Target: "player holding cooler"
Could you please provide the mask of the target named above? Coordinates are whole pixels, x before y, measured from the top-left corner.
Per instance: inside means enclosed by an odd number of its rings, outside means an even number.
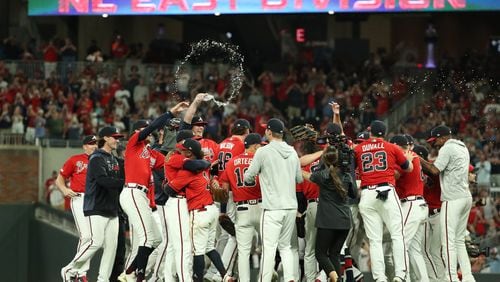
[[[246,136],[244,142],[245,152],[231,159],[226,165],[224,172],[221,176],[220,181],[224,189],[231,189],[233,196],[233,200],[236,207],[235,223],[236,229],[236,237],[238,252],[238,258],[239,281],[246,282],[250,282],[250,267],[249,260],[253,237],[255,231],[259,232],[260,219],[262,211],[261,208],[261,195],[260,186],[257,179],[252,185],[246,184],[243,181],[244,172],[248,169],[255,153],[261,146],[261,135],[253,133]]]
[[[384,222],[391,235],[395,268],[395,275],[394,282],[405,281],[408,265],[407,255],[404,244],[402,211],[399,198],[394,190],[395,183],[394,168],[397,164],[405,171],[409,172],[413,170],[412,162],[414,155],[404,152],[397,146],[388,142],[383,139],[387,129],[383,122],[376,120],[370,124],[370,138],[361,143],[354,149],[356,164],[359,169],[361,181],[361,196],[359,207],[365,226],[366,233],[370,243],[370,255],[374,280],[381,282],[387,282],[387,277],[385,271],[384,255],[382,246],[383,230]]]

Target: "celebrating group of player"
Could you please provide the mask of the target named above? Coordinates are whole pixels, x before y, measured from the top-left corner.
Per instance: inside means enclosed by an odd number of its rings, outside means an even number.
[[[262,251],[259,281],[272,281],[279,264],[275,257],[277,249],[281,258],[284,281],[338,281],[360,281],[363,275],[352,268],[350,260],[340,261],[342,245],[346,246],[345,258],[349,258],[349,250],[357,259],[363,238],[367,237],[370,249],[372,275],[376,281],[458,281],[457,266],[459,261],[463,281],[474,281],[464,244],[467,217],[472,201],[468,186],[469,155],[463,143],[451,138],[451,132],[445,125],[432,129],[430,143],[441,148],[434,163],[427,162],[428,152],[424,146],[414,145],[411,136],[395,135],[389,142],[384,140],[387,129],[382,121],[373,121],[369,129],[351,143],[357,181],[349,188],[338,169],[338,155],[334,147],[327,144],[321,148],[316,145],[316,133],[295,137],[295,150],[283,141],[284,125],[279,119],[269,119],[264,137],[250,131],[249,121],[237,119],[231,129],[231,135],[219,144],[202,136],[206,122],[194,115],[207,94],[198,94],[191,105],[181,102],[151,123],[145,120],[135,122],[123,156],[124,162],[111,154],[123,136],[112,127],[102,127],[97,136],[86,136],[83,141],[84,154],[69,157],[55,182],[65,195],[71,198],[71,208],[80,237],[76,256],[60,271],[63,281],[85,281],[90,259],[99,248],[104,248],[97,281],[182,281],[201,281],[205,278],[221,281],[251,281],[249,260],[252,248],[257,244]],[[157,130],[162,131],[166,124],[185,111],[183,118],[175,132],[175,144],[169,151],[156,149],[149,142],[150,135]],[[338,104],[333,104],[334,120],[328,127],[326,136],[343,135]],[[120,214],[126,215],[131,235],[131,247],[128,258],[124,261],[125,246],[123,237],[124,221]],[[349,209],[346,198],[356,198],[359,192],[360,200],[353,199]],[[205,256],[209,258],[212,266],[206,271]],[[223,252],[221,257],[216,249],[216,243]]]

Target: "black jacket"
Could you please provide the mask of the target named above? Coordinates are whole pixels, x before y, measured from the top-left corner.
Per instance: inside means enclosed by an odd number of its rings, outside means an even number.
[[[114,217],[118,215],[119,205],[119,196],[124,184],[124,180],[120,175],[120,168],[117,159],[112,155],[101,149],[98,149],[90,156],[88,165],[84,201],[84,216],[99,215],[109,217]]]

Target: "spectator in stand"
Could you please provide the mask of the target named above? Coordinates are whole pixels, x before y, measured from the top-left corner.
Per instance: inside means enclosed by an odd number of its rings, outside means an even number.
[[[48,137],[52,139],[63,139],[64,131],[64,122],[61,114],[55,107],[51,107],[47,113],[46,115],[47,117],[47,125]]]
[[[129,50],[128,51],[128,47],[125,43],[124,40],[120,34],[117,34],[114,40],[111,45],[111,55],[113,59],[120,60],[124,60],[128,54]]]
[[[53,45],[53,40],[49,40],[48,44],[47,45],[43,50],[44,70],[45,75],[45,79],[51,78],[50,77],[54,74],[55,74],[57,67],[58,55],[58,51],[54,44]]]
[[[45,199],[46,203],[50,203],[50,191],[51,185],[55,184],[55,181],[58,175],[58,172],[56,171],[52,171],[51,177],[48,178],[45,182]],[[55,188],[57,188],[56,186]]]
[[[44,117],[43,118],[44,112],[42,109],[38,109],[38,111],[35,120],[35,144],[39,144],[38,141],[45,138],[45,129],[46,121]]]
[[[65,40],[65,44],[61,47],[59,51],[62,63],[61,68],[61,75],[64,79],[65,78],[69,72],[73,70],[74,66],[74,64],[73,64],[77,59],[77,48],[72,42],[70,38],[66,38]]]
[[[24,129],[25,131],[24,124],[24,118],[21,106],[16,106],[14,112],[12,116],[12,122],[11,133],[16,134],[24,134]]]
[[[8,103],[4,103],[2,106],[2,110],[0,116],[0,134],[3,133],[9,132],[11,131],[12,123],[12,119],[10,111],[10,106]]]
[[[86,61],[96,63],[105,61],[104,60],[104,59],[101,51],[99,50],[97,50],[92,53],[87,55],[86,57]]]
[[[475,164],[476,173],[477,177],[477,183],[479,187],[484,187],[489,188],[491,184],[491,165],[490,161],[487,160],[486,155],[484,152],[480,152],[479,156],[480,160],[480,161]]]
[[[33,144],[35,140],[35,121],[37,117],[37,113],[33,106],[29,104],[27,111],[27,126],[26,130],[25,139],[28,144]]]

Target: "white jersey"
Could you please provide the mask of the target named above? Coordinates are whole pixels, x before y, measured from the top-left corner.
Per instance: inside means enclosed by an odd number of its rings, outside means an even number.
[[[448,139],[440,149],[437,158],[434,163],[435,167],[439,169],[440,173],[441,197],[441,201],[448,201],[470,197],[471,197],[469,186],[468,178],[470,158],[468,149],[463,142],[455,139]]]
[[[296,183],[300,183],[303,181],[299,158],[295,150],[283,141],[271,141],[268,145],[258,150],[255,155],[250,166],[244,176],[245,182],[249,182],[253,181],[255,176],[259,175],[259,179],[262,195],[262,208],[268,210],[293,209],[297,209],[296,190]]]

